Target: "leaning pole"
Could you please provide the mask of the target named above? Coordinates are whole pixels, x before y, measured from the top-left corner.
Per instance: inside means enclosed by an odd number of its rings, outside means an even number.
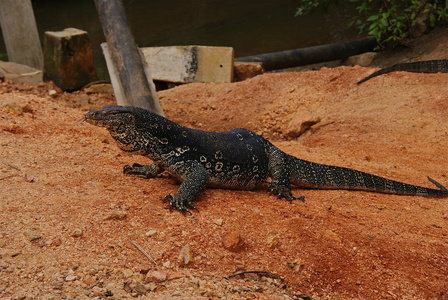
[[[141,107],[162,115],[163,113],[158,102],[157,97],[152,95],[140,53],[138,49],[131,31],[130,26],[126,17],[122,0],[94,0],[99,17],[107,43],[108,49],[115,68],[116,74],[120,82],[126,103],[126,105]]]

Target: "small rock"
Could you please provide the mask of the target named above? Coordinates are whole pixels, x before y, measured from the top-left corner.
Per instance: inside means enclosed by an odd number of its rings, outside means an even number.
[[[167,280],[174,280],[182,278],[186,277],[185,276],[184,274],[174,271],[172,272],[167,276]]]
[[[280,244],[279,239],[276,235],[269,235],[267,238],[267,244],[269,248],[274,249],[272,248],[277,248],[279,245]]]
[[[122,270],[123,277],[126,278],[131,278],[133,275],[133,271],[129,269],[126,269]]]
[[[9,112],[9,113],[17,115],[21,115],[23,114],[23,110],[21,106],[16,103],[8,103],[3,105],[3,108]]]
[[[88,286],[92,286],[96,281],[94,277],[90,275],[86,275],[83,280],[84,283]]]
[[[151,271],[149,271],[146,276],[145,279],[146,282],[162,282],[166,280],[167,278],[167,274],[163,272],[155,270]]]
[[[237,273],[246,271],[246,267],[245,266],[241,264],[237,264],[236,266],[235,264],[235,268],[234,273]]]
[[[351,65],[358,65],[362,67],[366,67],[370,65],[375,57],[376,57],[378,53],[374,52],[367,52],[359,55],[355,55],[350,57],[345,60],[344,64]]]
[[[59,238],[55,238],[57,239],[52,240],[50,244],[52,246],[57,247],[61,245],[62,244],[62,240]]]
[[[242,81],[246,79],[254,77],[258,75],[263,74],[264,70],[262,64],[258,62],[234,62],[234,81]]]
[[[77,238],[82,236],[83,234],[83,233],[82,229],[76,228],[78,229],[74,229],[70,234],[72,237]]]
[[[181,248],[181,249],[179,253],[179,260],[180,266],[184,266],[191,262],[193,259],[193,255],[190,247],[188,243]]]
[[[146,290],[148,290],[152,292],[153,292],[157,289],[158,285],[154,282],[150,282],[149,284],[145,285]]]
[[[304,111],[301,111],[294,113],[291,118],[291,120],[288,126],[286,134],[291,137],[295,138],[298,137],[313,126],[321,121],[320,117],[317,116],[309,112]]]
[[[62,289],[64,282],[60,280],[57,280],[53,282],[53,289],[60,290]]]
[[[158,231],[154,229],[148,231],[144,234],[148,237],[150,237],[156,234]]]
[[[299,299],[306,300],[311,300],[314,298],[309,295],[304,293],[300,293],[302,294],[298,294],[297,296]]]
[[[222,244],[225,249],[236,252],[237,251],[242,250],[245,244],[245,243],[240,234],[236,232],[232,231],[227,233],[222,237]]]
[[[305,265],[300,259],[296,259],[296,260],[289,262],[287,262],[287,265],[288,267],[296,272],[300,272],[304,269]]]
[[[124,290],[132,294],[130,295],[136,297],[138,296],[143,295],[147,293],[147,289],[146,288],[141,282],[136,282],[134,281],[130,283],[129,282],[125,283]]]
[[[215,219],[214,218],[213,223],[219,226],[222,226],[223,224],[223,219]]]
[[[22,234],[30,241],[34,241],[42,238],[42,235],[34,231],[28,230],[27,230]]]
[[[15,257],[21,254],[21,251],[15,250],[14,250],[10,253],[11,257]]]
[[[65,277],[65,281],[75,281],[77,278],[78,277],[72,274],[71,274]]]
[[[168,269],[168,267],[169,269],[171,265],[170,261],[165,261],[162,265],[163,267]]]
[[[109,216],[104,219],[107,220],[122,220],[126,218],[127,216],[126,212],[120,211],[113,211]]]
[[[56,90],[52,89],[50,91],[49,89],[48,95],[53,98],[55,98],[58,94]]]

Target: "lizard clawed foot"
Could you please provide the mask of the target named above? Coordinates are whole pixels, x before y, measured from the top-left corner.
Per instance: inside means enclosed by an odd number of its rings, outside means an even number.
[[[151,178],[156,176],[156,170],[152,168],[152,165],[143,165],[136,163],[135,163],[131,166],[126,164],[123,168],[123,173],[127,175],[134,175],[147,179]]]
[[[187,201],[182,201],[178,199],[175,198],[178,198],[170,194],[167,194],[164,198],[164,202],[169,202],[169,209],[172,210],[177,210],[183,213],[187,213],[191,215],[192,214],[190,210],[189,209],[199,212],[199,211],[191,202]]]
[[[288,187],[280,186],[276,186],[271,184],[269,187],[270,192],[277,196],[280,199],[284,198],[290,202],[291,202],[295,200],[300,200],[301,202],[305,202],[305,196],[295,197],[292,195],[291,191]]]
[[[125,165],[123,168],[123,172],[124,174],[141,175],[141,174],[142,173],[138,172],[139,168],[143,167],[144,166],[137,163],[134,163],[132,166],[132,167],[129,165]]]

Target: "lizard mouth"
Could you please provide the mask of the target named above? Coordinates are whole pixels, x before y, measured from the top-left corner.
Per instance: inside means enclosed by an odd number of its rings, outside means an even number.
[[[84,117],[83,117],[76,121],[80,123],[86,122],[93,125],[103,127],[108,127],[112,124],[109,124],[111,120],[110,118],[106,118],[104,115],[97,111],[93,110],[88,112],[87,112]]]
[[[121,111],[117,110],[106,111],[100,110],[91,110],[85,114],[83,118],[79,119],[78,122],[86,122],[95,126],[104,127],[109,130],[115,130],[119,127],[129,122],[127,114]]]

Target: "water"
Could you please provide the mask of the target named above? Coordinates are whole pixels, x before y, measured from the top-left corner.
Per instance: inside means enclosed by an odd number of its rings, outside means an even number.
[[[137,43],[140,47],[156,46],[187,45],[227,46],[234,47],[236,57],[279,51],[349,40],[357,37],[357,32],[355,28],[348,30],[344,28],[352,16],[356,15],[355,6],[346,4],[333,6],[330,13],[301,17],[294,17],[299,0],[260,0],[256,1],[230,0],[196,0],[192,1],[154,0],[125,0],[124,4],[129,21]],[[107,78],[107,71],[99,44],[105,40],[93,0],[34,0],[32,2],[38,28],[42,42],[45,31],[59,31],[69,27],[74,27],[89,32],[94,53],[95,64],[100,78]],[[5,54],[6,50],[1,37],[0,52]]]

